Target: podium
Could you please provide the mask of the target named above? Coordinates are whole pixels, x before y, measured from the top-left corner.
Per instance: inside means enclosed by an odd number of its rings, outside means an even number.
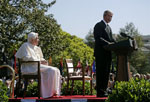
[[[116,79],[114,80],[119,81],[129,81],[129,80],[132,76],[131,77],[130,67],[129,69],[128,55],[132,53],[133,51],[137,49],[137,46],[135,40],[131,39],[126,39],[128,40],[125,40],[118,42],[114,44],[111,44],[104,46],[105,49],[111,51],[115,52],[117,56],[117,68]]]

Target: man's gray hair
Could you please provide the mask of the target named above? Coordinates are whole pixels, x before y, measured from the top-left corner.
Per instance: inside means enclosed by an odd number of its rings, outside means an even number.
[[[38,33],[32,32],[28,34],[28,41],[30,44],[32,39],[36,39],[38,37]]]
[[[111,11],[107,10],[105,11],[104,12],[103,17],[107,15],[109,13],[113,14]]]

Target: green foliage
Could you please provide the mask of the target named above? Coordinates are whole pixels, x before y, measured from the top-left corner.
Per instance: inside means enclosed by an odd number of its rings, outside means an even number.
[[[50,56],[52,57],[54,66],[58,66],[61,57],[66,58],[73,58],[76,63],[80,58],[82,60],[81,61],[85,63],[86,58],[89,62],[91,64],[94,58],[93,55],[93,50],[84,44],[82,39],[76,37],[61,31],[60,26],[58,25],[56,20],[54,19],[52,14],[47,15],[45,14],[50,7],[54,4],[55,4],[56,0],[50,0],[53,1],[48,4],[44,4],[41,0],[15,0],[11,1],[7,0],[0,0],[1,5],[0,6],[0,35],[0,47],[4,49],[4,51],[0,50],[0,55],[1,57],[3,53],[3,51],[9,60],[12,55],[13,55],[14,50],[18,50],[21,44],[25,42],[27,38],[27,34],[32,31],[35,32],[39,33],[40,45],[42,49],[44,56],[47,60]],[[1,61],[2,63],[2,58]]]
[[[82,95],[83,93],[82,85],[82,81],[74,81],[74,87],[72,95]],[[70,95],[71,90],[72,86],[72,82],[70,80],[68,92],[67,91],[67,83],[63,83],[61,93],[62,91],[62,95]],[[85,95],[90,95],[91,94],[90,89],[90,83],[89,82],[85,82]],[[97,90],[93,89],[93,95],[96,95],[96,91]]]
[[[8,98],[9,98],[7,95],[7,93],[8,89],[6,85],[2,83],[4,82],[0,81],[0,101],[3,102],[8,102]]]
[[[45,14],[50,7],[57,1],[55,0],[54,0],[48,4],[45,4],[40,0],[0,0],[0,40],[0,47],[4,49],[4,51],[0,50],[0,56],[2,56],[2,52],[4,52],[9,59],[13,54],[13,51],[18,49],[19,48],[21,44],[25,42],[27,37],[26,34],[32,31],[39,33],[39,37],[41,41],[40,43],[42,47],[44,54],[44,56],[48,57],[49,56],[58,53],[62,50],[61,41],[61,35],[59,34],[60,28],[55,19],[54,19],[52,14],[47,15]]]
[[[109,95],[107,100],[105,101],[108,102],[121,102],[119,101],[124,102],[150,102],[150,82],[146,80],[142,79],[143,80],[135,79],[137,80],[132,79],[128,82],[116,82],[116,83],[113,90],[112,89],[112,94]]]
[[[146,74],[146,73],[150,72],[149,70],[148,72],[149,67],[148,69],[149,65],[148,58],[147,54],[146,54],[139,49],[138,51],[133,52],[129,59],[130,63],[132,66],[133,67],[135,68],[138,73],[142,73]]]
[[[38,86],[37,88],[38,84],[37,82],[32,82],[34,83],[30,83],[27,88],[27,92],[26,96],[31,97],[37,97],[38,95]]]
[[[63,58],[64,62],[64,68],[65,66],[65,60],[66,58],[70,58],[73,59],[74,64],[76,67],[78,60],[79,62],[79,58],[83,66],[85,66],[86,62],[86,60],[88,61],[89,65],[91,65],[94,59],[93,53],[93,49],[89,47],[85,44],[84,45],[83,39],[81,39],[75,36],[71,36],[71,35],[67,33],[62,31],[62,35],[63,37],[62,41],[62,45],[64,49],[65,50],[61,51],[61,53],[56,55],[52,57],[53,61],[53,65],[54,64],[58,66],[60,59]]]

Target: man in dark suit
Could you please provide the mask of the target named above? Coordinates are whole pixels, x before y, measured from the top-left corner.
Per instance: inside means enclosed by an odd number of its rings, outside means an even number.
[[[109,25],[107,24],[111,21],[113,14],[111,11],[107,10],[105,10],[103,16],[103,20],[99,22],[95,25],[94,30],[95,45],[94,54],[96,61],[96,83],[97,97],[101,97],[106,96],[105,92],[107,88],[109,77],[110,69],[112,58],[111,51],[108,51],[104,49],[104,46],[110,44],[114,43],[115,41],[112,36],[112,31]]]

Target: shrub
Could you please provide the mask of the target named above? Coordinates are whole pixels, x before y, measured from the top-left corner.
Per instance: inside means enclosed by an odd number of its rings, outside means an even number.
[[[0,81],[0,101],[3,102],[8,102],[8,98],[9,98],[7,95],[8,89],[6,85],[2,83],[4,82]]]
[[[83,94],[82,85],[82,81],[74,81],[74,89],[72,95],[82,95]],[[63,83],[62,88],[61,87],[62,90],[61,91],[63,96],[64,95],[70,95],[71,90],[72,86],[72,84],[70,80],[68,92],[67,91],[67,83]],[[86,95],[90,95],[91,94],[90,89],[90,83],[89,82],[85,82],[85,93]],[[93,95],[97,94],[96,93],[96,92],[93,88]]]
[[[27,91],[26,96],[31,97],[37,97],[38,95],[38,86],[37,88],[38,84],[35,80],[35,82],[29,84],[27,88]]]
[[[33,82],[33,83],[28,85],[27,90],[26,96],[31,97],[37,97],[38,95],[38,93],[37,82]],[[82,95],[83,91],[82,90],[82,81],[74,81],[74,88],[73,95]],[[69,86],[68,93],[67,90],[67,84],[65,83],[62,84],[61,91],[61,95],[70,95],[71,89],[71,85],[72,87],[71,83],[71,81]],[[91,94],[90,89],[90,83],[89,82],[85,82],[85,93],[86,95],[90,95]],[[96,92],[93,88],[93,95],[96,95]]]
[[[107,100],[105,101],[108,102],[121,102],[119,101],[124,102],[150,102],[150,82],[146,80],[142,79],[143,80],[135,79],[136,80],[132,79],[128,82],[123,82],[125,81],[120,82],[116,82],[116,83],[113,90],[112,89],[112,94],[109,95]]]

